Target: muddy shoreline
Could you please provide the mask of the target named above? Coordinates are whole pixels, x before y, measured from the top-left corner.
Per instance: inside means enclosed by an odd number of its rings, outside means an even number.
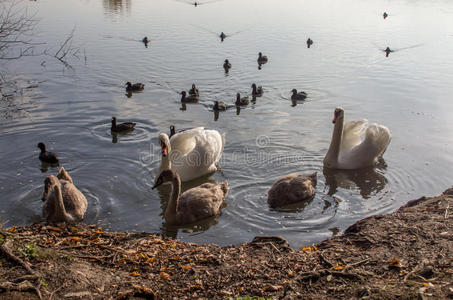
[[[164,238],[157,234],[141,233],[107,232],[96,226],[83,224],[75,225],[47,226],[42,224],[0,229],[0,299],[194,299],[201,298],[222,299],[247,299],[260,297],[278,299],[453,299],[453,224],[452,219],[453,187],[441,195],[430,198],[423,197],[409,202],[394,213],[369,217],[357,222],[345,230],[342,235],[333,237],[315,245],[308,245],[297,250],[292,250],[284,239],[276,237],[256,237],[253,241],[238,245],[221,247],[213,244],[184,243]]]

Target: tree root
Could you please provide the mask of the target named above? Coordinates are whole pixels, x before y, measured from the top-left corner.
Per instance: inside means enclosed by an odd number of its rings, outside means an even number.
[[[29,274],[33,275],[35,274],[33,270],[21,259],[12,253],[12,252],[7,246],[7,241],[5,241],[0,247],[0,252],[8,258],[21,266],[26,269]]]

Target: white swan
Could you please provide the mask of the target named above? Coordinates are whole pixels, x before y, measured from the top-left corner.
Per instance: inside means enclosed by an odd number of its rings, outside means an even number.
[[[170,169],[176,171],[183,182],[192,180],[207,174],[217,171],[217,164],[221,157],[225,143],[225,134],[221,134],[215,130],[206,130],[202,127],[192,129],[183,131],[173,135],[170,140],[165,132],[159,135],[159,142],[161,147],[162,155],[161,163],[157,174],[160,174],[163,170]]]
[[[228,193],[228,183],[224,182],[220,184],[212,183],[206,183],[190,189],[179,195],[181,187],[181,182],[179,176],[175,171],[169,170],[164,170],[157,179],[153,189],[162,184],[168,182],[172,182],[172,191],[171,196],[164,214],[165,219],[168,224],[177,225],[181,225],[188,224],[214,216],[219,214],[221,206]]]
[[[337,169],[355,169],[372,166],[376,163],[378,158],[383,155],[391,140],[391,131],[385,126],[376,124],[372,124],[367,127],[367,121],[366,119],[344,123],[344,110],[340,107],[335,108],[333,123],[335,124],[329,149],[324,159],[324,166],[328,168]],[[364,135],[363,141],[360,137]]]
[[[52,175],[46,176],[42,200],[45,201],[42,210],[44,218],[50,223],[63,222],[77,222],[82,220],[87,208],[87,201],[85,197],[76,187],[73,183],[72,179],[62,166],[57,176]]]

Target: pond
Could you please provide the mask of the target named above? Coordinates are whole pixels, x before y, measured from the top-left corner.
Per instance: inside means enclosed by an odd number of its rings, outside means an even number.
[[[248,241],[257,235],[282,235],[295,247],[310,245],[340,232],[356,221],[370,215],[394,211],[407,201],[425,195],[437,195],[453,184],[453,141],[453,92],[453,3],[449,1],[406,1],[264,0],[224,0],[195,6],[183,1],[157,0],[39,0],[25,3],[38,21],[32,40],[47,43],[35,47],[46,50],[46,54],[2,62],[2,75],[20,89],[11,97],[3,98],[0,107],[0,204],[0,219],[4,226],[23,225],[41,221],[43,181],[47,175],[59,171],[55,166],[42,171],[37,145],[40,141],[59,154],[61,162],[88,200],[89,206],[84,222],[98,224],[110,230],[161,232],[185,241],[227,245]],[[226,143],[219,172],[183,185],[184,189],[209,181],[228,181],[231,189],[220,217],[182,228],[169,227],[164,223],[163,212],[169,197],[170,186],[152,190],[161,155],[157,137],[160,132],[168,132],[171,124],[181,129],[203,126],[226,134]],[[332,117],[336,106],[344,107],[346,120],[366,119],[390,127],[393,138],[382,160],[375,169],[348,171],[323,171],[323,162],[333,131]],[[318,172],[318,182],[315,198],[297,208],[278,212],[267,206],[267,191],[280,176],[296,172],[306,174]],[[264,95],[238,111],[233,105],[236,93],[250,95],[252,82],[264,87]],[[113,115],[120,121],[137,122],[136,130],[126,135],[112,136],[109,125]],[[195,82],[201,94],[198,104],[181,105],[179,92],[188,89]],[[53,57],[73,29],[72,45],[64,64]],[[144,91],[127,95],[124,88],[127,81],[145,83]],[[212,109],[214,100],[224,101],[234,107],[216,115]],[[293,103],[290,99],[292,88],[307,92],[307,100]],[[257,63],[258,51],[268,56],[269,62],[259,69]],[[226,57],[233,65],[227,74],[222,66]],[[146,47],[141,41],[145,35],[151,40]],[[308,49],[306,41],[309,37],[315,42]],[[395,50],[386,58],[385,47]],[[219,35],[222,31],[228,36],[222,42]],[[11,88],[4,85],[2,94]]]

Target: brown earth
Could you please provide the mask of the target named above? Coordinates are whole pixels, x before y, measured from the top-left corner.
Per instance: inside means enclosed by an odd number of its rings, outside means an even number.
[[[225,298],[256,299],[260,297],[280,299],[453,299],[453,226],[451,208],[453,201],[453,187],[437,197],[414,200],[392,214],[372,216],[362,220],[349,227],[343,235],[331,238],[314,246],[308,246],[296,251],[291,249],[284,239],[275,237],[257,237],[254,241],[234,246],[222,247],[210,244],[181,243],[155,234],[139,233],[105,232],[96,226],[82,225],[53,227],[40,224],[0,230],[0,299],[170,299]]]

